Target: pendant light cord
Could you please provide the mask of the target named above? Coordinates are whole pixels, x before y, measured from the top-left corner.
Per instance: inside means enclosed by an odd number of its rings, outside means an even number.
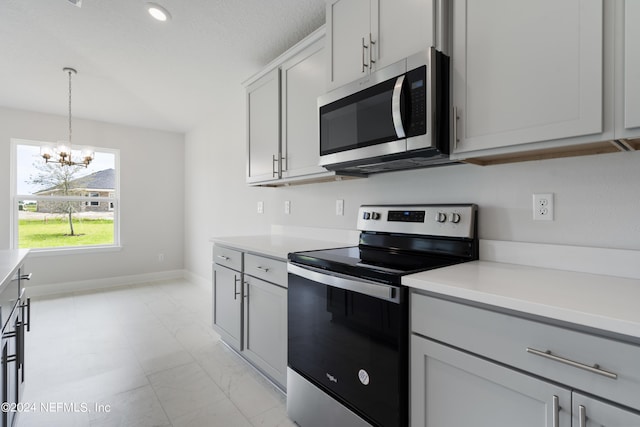
[[[72,71],[68,69],[69,81],[69,115],[68,113],[69,119],[69,146],[71,149],[72,139],[72,112],[71,108],[72,102],[72,88],[71,77]]]

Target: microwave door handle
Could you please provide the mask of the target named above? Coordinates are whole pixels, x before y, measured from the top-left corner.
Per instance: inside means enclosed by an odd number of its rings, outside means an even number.
[[[392,95],[392,115],[394,127],[398,138],[405,138],[406,136],[402,120],[401,103],[402,89],[404,84],[405,74],[398,77],[395,84]]]

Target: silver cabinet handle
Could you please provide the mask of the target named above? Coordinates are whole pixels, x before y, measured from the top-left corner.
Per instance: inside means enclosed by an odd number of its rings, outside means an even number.
[[[217,255],[217,258],[221,259],[225,261],[231,260],[230,259],[230,258],[226,256],[222,255]]]
[[[457,133],[458,123],[459,117],[458,113],[458,109],[457,107],[453,107],[453,115],[452,113],[453,121],[453,133],[452,131],[453,136],[454,150],[455,152],[457,150],[457,146],[459,141]]]
[[[28,273],[30,274],[20,275],[19,278],[21,280],[31,280],[32,276],[32,273]]]
[[[272,155],[272,177],[279,177],[280,174],[282,169],[281,162],[281,161],[286,159],[280,155],[276,156],[276,154]]]
[[[578,409],[579,409],[578,413],[579,421],[579,427],[587,427],[586,420],[586,410],[585,406],[581,405],[579,405]]]
[[[238,295],[241,295],[241,292],[238,292],[237,287],[238,282],[239,282],[242,280],[235,275],[234,276],[234,300],[237,300]]]
[[[392,118],[396,134],[398,138],[405,138],[406,136],[402,120],[401,107],[401,98],[403,83],[404,85],[405,75],[401,75],[401,76],[397,78],[392,94]]]
[[[277,176],[276,163],[277,161],[278,163],[278,159],[277,159],[275,154],[273,155],[272,156],[272,177],[276,177]]]
[[[255,267],[259,270],[264,271],[266,273],[270,270],[269,268],[260,266]]]
[[[31,305],[30,298],[26,298],[26,303],[20,305],[20,309],[24,310],[26,309],[26,315],[23,314],[23,319],[26,317],[26,322],[23,320],[23,325],[26,326],[27,332],[31,331],[30,330],[30,326],[31,320],[30,322],[31,309]]]
[[[559,404],[559,397],[555,395],[553,395],[552,407],[553,415],[552,423],[552,427],[559,427],[559,413],[560,409]]]
[[[611,379],[617,379],[617,374],[601,369],[598,364],[592,366],[581,363],[552,354],[551,350],[543,351],[538,350],[531,348],[526,348],[526,352],[542,357],[561,363],[584,370],[596,374],[604,376]]]
[[[362,37],[362,46],[361,50],[362,56],[361,60],[362,66],[361,72],[364,73],[365,69],[365,67],[369,67],[368,66],[365,62],[365,49],[369,48],[365,45],[365,39],[366,38]]]
[[[373,55],[374,45],[377,43],[372,39],[372,35],[373,34],[369,33],[369,66],[370,68],[377,62],[373,59]]]

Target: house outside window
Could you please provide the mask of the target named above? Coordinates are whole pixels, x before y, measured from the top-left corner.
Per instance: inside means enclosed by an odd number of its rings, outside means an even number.
[[[96,201],[88,201],[84,203],[86,207],[100,207],[100,202]],[[100,197],[102,196],[100,192],[91,192],[86,194],[87,197]],[[107,170],[110,171],[115,172],[112,170]]]
[[[119,176],[118,172],[119,158],[119,150],[95,148],[95,158],[87,168],[80,166],[65,166],[45,162],[40,155],[40,146],[47,142],[19,140],[13,139],[12,144],[12,206],[12,239],[13,247],[40,250],[96,248],[119,246]]]

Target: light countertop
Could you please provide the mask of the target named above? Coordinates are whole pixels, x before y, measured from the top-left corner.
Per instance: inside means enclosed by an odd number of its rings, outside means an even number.
[[[329,241],[286,235],[272,234],[270,235],[245,236],[215,237],[211,239],[214,244],[234,248],[243,251],[271,257],[286,261],[288,253],[301,251],[326,249],[351,246],[353,245],[345,241]]]
[[[552,319],[629,336],[640,339],[640,280],[593,274],[486,261],[474,261],[457,265],[414,274],[403,277],[402,283],[412,288]]]
[[[4,286],[4,284],[9,282],[13,277],[29,252],[29,249],[16,249],[14,250],[0,250],[0,291]]]

